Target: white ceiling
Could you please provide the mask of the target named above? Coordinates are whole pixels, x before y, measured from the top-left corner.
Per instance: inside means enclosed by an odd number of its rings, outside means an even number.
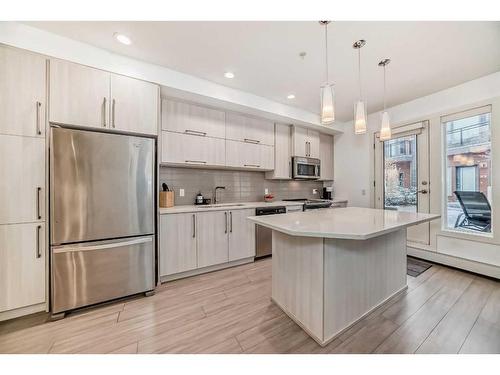
[[[319,86],[325,81],[324,56],[324,29],[316,22],[171,22],[28,22],[33,26],[127,56],[163,66],[313,112],[319,113]],[[380,59],[389,57],[392,61],[387,70],[388,106],[396,105],[500,70],[500,22],[332,22],[329,28],[330,78],[336,86],[337,120],[346,121],[352,119],[353,103],[357,96],[357,55],[351,44],[362,37],[368,42],[362,50],[362,77],[363,89],[370,113],[382,109],[383,71],[377,64]],[[122,45],[112,37],[115,32],[125,33],[134,43],[129,46]],[[236,77],[231,80],[223,77],[225,71],[233,71]],[[285,97],[291,92],[297,97],[291,101]],[[300,51],[308,53],[303,60],[299,56]]]

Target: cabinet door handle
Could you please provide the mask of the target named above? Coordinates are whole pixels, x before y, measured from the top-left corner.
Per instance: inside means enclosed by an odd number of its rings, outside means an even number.
[[[252,164],[244,164],[245,167],[253,167],[260,168],[260,165]]]
[[[113,97],[112,104],[112,122],[111,124],[114,129],[115,127],[115,102],[116,102],[114,98]]]
[[[228,227],[227,216],[227,212],[223,213],[225,214],[225,233],[229,232],[228,231]]]
[[[192,221],[193,230],[192,237],[195,238],[196,236],[196,221],[195,214],[193,214],[192,217],[193,220]]]
[[[103,98],[102,111],[102,123],[103,127],[106,127],[107,123],[106,119],[106,115],[107,99],[106,97]]]
[[[185,160],[186,163],[204,164],[208,163],[205,161],[190,160]]]
[[[257,140],[245,138],[244,141],[244,142],[249,143],[255,144],[259,144],[260,142],[261,141]]]
[[[40,135],[42,134],[41,127],[41,115],[40,111],[42,103],[38,101],[36,103],[36,132],[39,136]]]
[[[199,131],[187,129],[186,128],[185,133],[193,135],[202,136],[206,136],[206,134],[208,133]]]
[[[42,218],[41,214],[40,199],[40,194],[42,189],[41,187],[37,187],[36,194],[36,215],[38,220],[41,220]]]
[[[36,234],[36,258],[41,258],[42,254],[41,256],[40,241],[40,231],[42,226],[41,225],[37,225]]]
[[[291,161],[289,161],[288,164],[289,168],[288,166],[289,174],[289,178],[292,178],[292,172]]]
[[[232,217],[232,212],[229,213],[230,217],[230,233],[232,233],[233,226]]]

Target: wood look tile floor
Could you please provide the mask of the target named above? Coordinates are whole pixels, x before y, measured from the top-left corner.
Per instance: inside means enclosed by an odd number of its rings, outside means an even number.
[[[500,353],[500,282],[437,265],[415,278],[408,276],[408,291],[376,310],[325,347],[320,347],[276,306],[271,301],[271,258],[253,263],[220,271],[163,284],[152,297],[139,297],[70,314],[66,319],[54,322],[45,322],[48,316],[44,313],[0,323],[0,353]]]

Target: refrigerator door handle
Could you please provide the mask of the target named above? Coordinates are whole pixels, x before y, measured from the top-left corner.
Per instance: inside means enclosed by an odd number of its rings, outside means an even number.
[[[148,237],[144,238],[141,238],[129,240],[120,240],[113,242],[109,242],[100,244],[78,245],[67,245],[57,246],[53,247],[53,253],[57,254],[58,253],[76,252],[87,251],[100,250],[113,248],[132,245],[144,243],[152,242],[152,237]]]

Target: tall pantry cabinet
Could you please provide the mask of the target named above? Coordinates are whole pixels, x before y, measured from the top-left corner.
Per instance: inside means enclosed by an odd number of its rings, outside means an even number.
[[[47,60],[42,56],[0,45],[0,239],[0,318],[11,311],[45,303],[46,265],[45,245],[46,241],[46,206],[46,147],[45,143],[47,96],[46,88],[47,72]]]

